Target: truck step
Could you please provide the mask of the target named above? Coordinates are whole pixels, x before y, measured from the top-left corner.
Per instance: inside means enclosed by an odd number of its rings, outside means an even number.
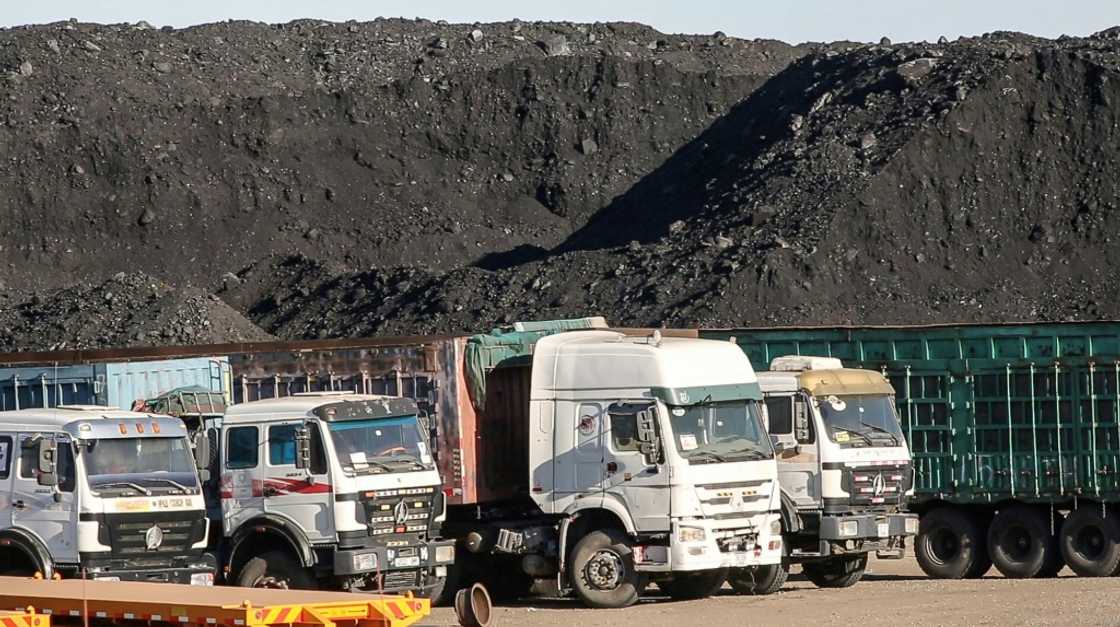
[[[145,621],[160,624],[218,625],[228,627],[333,626],[333,621],[350,621],[357,627],[409,627],[430,614],[430,600],[404,596],[301,590],[262,589],[191,586],[176,584],[138,582],[114,582],[79,580],[52,580],[0,577],[0,609],[21,610],[30,606],[43,615],[77,618]],[[3,627],[50,627],[45,616],[23,614],[25,620],[37,621],[9,625],[1,620]]]

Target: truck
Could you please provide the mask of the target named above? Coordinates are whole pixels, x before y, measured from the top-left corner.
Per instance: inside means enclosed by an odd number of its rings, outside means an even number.
[[[221,532],[210,547],[220,561],[226,582],[247,587],[307,589],[328,588],[359,592],[410,592],[439,597],[454,553],[454,542],[440,539],[440,526],[446,514],[446,501],[428,439],[428,429],[413,399],[330,391],[303,393],[229,406],[221,418],[202,423],[207,432],[199,441],[218,441],[218,453],[213,458],[220,481],[220,516],[212,525]]]
[[[894,403],[895,391],[883,375],[875,371],[844,368],[840,360],[832,357],[780,356],[771,360],[768,371],[757,373],[765,399],[768,432],[785,450],[778,458],[782,503],[782,523],[788,561],[801,564],[804,576],[819,587],[848,587],[858,582],[866,570],[869,552],[875,551],[879,557],[903,558],[907,538],[918,531],[919,516],[903,511],[914,482],[911,459]]]
[[[482,580],[496,597],[521,596],[536,583],[574,592],[588,607],[630,606],[651,581],[672,598],[700,598],[720,588],[726,579],[762,580],[763,571],[784,569],[777,470],[773,448],[762,424],[762,394],[748,358],[732,343],[607,330],[601,319],[516,324],[481,335],[364,340],[359,347],[231,355],[235,393],[248,400],[316,384],[413,398],[430,421],[433,453],[442,476],[448,511],[441,532],[455,543],[455,560],[448,568],[448,592]],[[755,594],[777,589],[747,586]]]
[[[1079,576],[1112,576],[1120,574],[1120,326],[1113,322],[904,327],[869,327],[700,330],[699,337],[735,340],[756,364],[789,354],[839,358],[845,366],[881,371],[897,392],[895,399],[914,464],[914,493],[908,508],[921,517],[914,552],[925,574],[935,578],[978,578],[994,567],[1007,578],[1050,577],[1067,567]]]
[[[214,582],[215,562],[206,552],[208,534],[200,477],[183,422],[170,417],[88,405],[63,405],[55,408],[0,411],[0,575],[14,575],[112,580],[147,581],[210,585]]]

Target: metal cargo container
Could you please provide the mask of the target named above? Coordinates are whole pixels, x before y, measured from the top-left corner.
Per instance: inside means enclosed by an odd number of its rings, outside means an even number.
[[[847,366],[882,371],[895,387],[898,412],[915,459],[916,489],[910,508],[922,514],[924,528],[927,516],[936,511],[938,520],[958,511],[970,516],[957,522],[963,528],[972,525],[980,545],[1004,537],[994,531],[1000,512],[1014,509],[1022,527],[1041,510],[1054,537],[1025,540],[1062,544],[1061,554],[1080,574],[1094,574],[1091,567],[1079,567],[1077,553],[1094,553],[1103,544],[1120,566],[1120,526],[1107,521],[1120,496],[1120,322],[870,328],[744,329],[700,331],[703,338],[734,338],[759,369],[765,369],[774,357],[792,354],[837,357]],[[1093,518],[1092,509],[1099,511],[1099,538],[1091,528],[1082,534],[1083,547],[1061,530],[1064,513],[1085,510],[1075,520]],[[968,572],[954,573],[958,576],[973,576],[984,569],[983,559]],[[949,549],[968,538],[945,537]]]
[[[29,366],[0,368],[0,410],[10,410],[34,407],[52,407],[64,404],[91,404],[112,406],[129,409],[134,401],[153,397],[177,387],[196,385],[228,395],[230,374],[229,362],[227,357],[194,357],[168,360]]]

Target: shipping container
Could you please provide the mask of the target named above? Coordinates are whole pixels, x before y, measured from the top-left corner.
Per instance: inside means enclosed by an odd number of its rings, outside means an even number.
[[[134,401],[152,398],[176,388],[187,386],[198,386],[228,395],[230,388],[231,372],[228,357],[218,356],[146,361],[73,363],[10,367],[0,367],[0,410],[54,407],[61,405],[100,405],[130,409]]]
[[[1120,573],[1120,419],[1120,322],[998,325],[956,325],[923,327],[807,328],[702,330],[701,338],[734,339],[761,370],[779,355],[837,356],[846,366],[881,371],[892,383],[903,428],[914,457],[916,480],[911,509],[924,516],[917,549],[926,571],[938,577],[979,576],[994,561],[1009,576],[1044,576],[1065,562],[1083,576]]]

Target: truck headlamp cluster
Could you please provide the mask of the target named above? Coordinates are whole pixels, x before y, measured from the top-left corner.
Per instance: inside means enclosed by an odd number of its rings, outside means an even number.
[[[919,519],[916,517],[908,517],[905,521],[905,533],[908,535],[917,535],[919,528]]]
[[[858,535],[859,531],[859,527],[858,522],[853,520],[854,521],[844,521],[839,523],[839,535],[842,537],[853,537]]]
[[[365,571],[377,569],[377,553],[361,553],[352,556],[352,566],[354,571]]]
[[[780,518],[776,518],[771,521],[770,528],[770,532],[772,536],[777,536],[781,535],[781,522]]]
[[[704,528],[700,527],[684,526],[680,526],[678,529],[678,540],[685,543],[694,542],[702,542],[706,540],[706,532]]]

